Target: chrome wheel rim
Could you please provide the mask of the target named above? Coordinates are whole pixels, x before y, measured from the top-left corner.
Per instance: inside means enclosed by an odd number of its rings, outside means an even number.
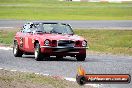
[[[38,56],[38,51],[39,53],[38,49],[39,48],[35,49],[35,58],[39,57]]]
[[[18,49],[17,45],[15,43],[14,47],[13,51],[14,49],[14,54],[16,54]]]

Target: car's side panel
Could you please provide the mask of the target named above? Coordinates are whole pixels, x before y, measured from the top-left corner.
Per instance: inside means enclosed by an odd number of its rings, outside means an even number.
[[[33,40],[29,38],[31,38],[29,34],[30,33],[26,33],[18,32],[16,35],[14,41],[15,39],[18,43],[20,49],[25,52],[31,52],[32,49],[31,48],[33,45],[29,42],[33,42],[30,40]],[[31,47],[31,45],[32,45],[32,46]],[[33,52],[34,52],[34,51],[33,50]]]
[[[24,49],[23,46],[24,41],[23,40],[23,33],[19,32],[17,32],[16,36],[15,34],[15,39],[13,40],[16,40],[18,44],[20,49],[23,50]]]
[[[28,53],[29,52],[33,53],[34,51],[34,47],[33,38],[33,34],[31,33],[27,33],[25,37],[25,43],[24,47],[25,45],[25,49]]]
[[[22,33],[23,36],[20,38],[23,38],[23,46],[21,48],[24,52],[28,52],[29,51],[28,38],[28,34],[26,33]]]

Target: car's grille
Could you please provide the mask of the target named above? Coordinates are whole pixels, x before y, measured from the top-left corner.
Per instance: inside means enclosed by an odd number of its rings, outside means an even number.
[[[58,42],[58,46],[67,47],[74,47],[75,42],[71,40],[59,40]]]

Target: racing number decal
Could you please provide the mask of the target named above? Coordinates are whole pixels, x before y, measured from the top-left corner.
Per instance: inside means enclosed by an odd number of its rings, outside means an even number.
[[[24,38],[20,37],[20,46],[22,49],[23,45],[23,39]]]
[[[25,37],[25,41],[21,36],[20,38],[20,47],[23,48],[23,44],[26,49],[27,48],[29,48],[28,39],[28,37]],[[23,43],[23,42],[24,42],[25,43]]]

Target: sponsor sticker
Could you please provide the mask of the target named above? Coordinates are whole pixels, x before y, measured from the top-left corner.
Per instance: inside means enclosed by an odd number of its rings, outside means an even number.
[[[131,79],[131,76],[128,74],[86,74],[85,70],[80,66],[78,69],[78,73],[76,77],[76,80],[79,85],[83,85],[87,83],[92,83],[96,84],[94,83],[101,84],[110,84],[111,83],[118,84],[122,83],[121,84],[125,83],[123,84],[130,83]]]

